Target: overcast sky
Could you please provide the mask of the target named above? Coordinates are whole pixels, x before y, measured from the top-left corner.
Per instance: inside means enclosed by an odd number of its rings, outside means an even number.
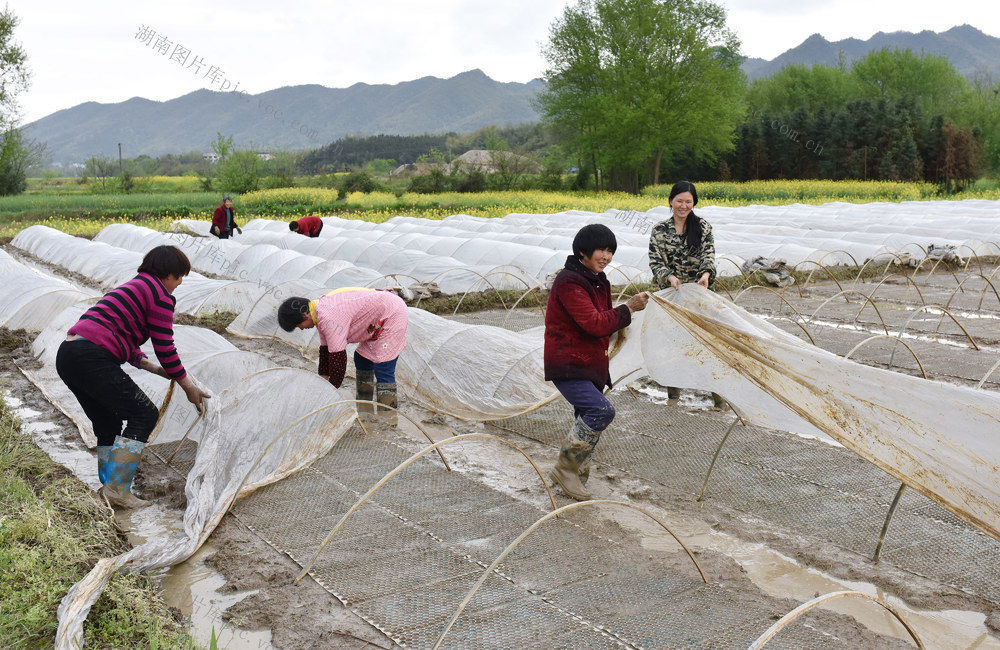
[[[33,75],[31,88],[21,96],[24,124],[87,101],[115,103],[137,96],[163,101],[203,88],[220,89],[228,79],[229,87],[256,93],[287,85],[314,84],[343,89],[356,83],[391,84],[427,76],[446,78],[477,67],[499,82],[526,82],[543,74],[545,65],[539,50],[547,40],[550,26],[574,0],[326,0],[176,0],[154,4],[120,0],[15,0],[7,5],[22,20],[14,35],[26,50]],[[941,31],[966,23],[1000,38],[1000,14],[993,1],[951,0],[722,0],[729,13],[729,24],[742,41],[744,55],[771,59],[817,32],[832,41],[853,37],[865,40],[878,31]],[[157,38],[165,38],[163,53],[155,49]]]

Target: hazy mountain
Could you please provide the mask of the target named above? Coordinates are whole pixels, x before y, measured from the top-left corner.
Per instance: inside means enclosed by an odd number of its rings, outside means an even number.
[[[862,58],[870,52],[887,47],[927,54],[942,55],[949,59],[959,72],[969,78],[979,75],[988,74],[994,79],[1000,79],[1000,38],[990,36],[969,25],[961,25],[940,33],[925,31],[918,33],[905,32],[877,33],[865,41],[852,38],[831,42],[819,34],[812,35],[798,46],[787,51],[770,61],[757,58],[747,59],[742,66],[749,79],[770,76],[786,65],[795,64],[811,64],[836,65],[841,52],[848,64],[855,59]]]
[[[53,162],[80,162],[93,155],[117,157],[119,142],[126,157],[209,150],[217,132],[234,136],[234,143],[264,151],[314,149],[347,135],[408,135],[429,133],[470,132],[489,125],[507,126],[537,121],[540,117],[530,102],[545,85],[537,79],[527,83],[499,83],[477,69],[446,79],[428,77],[392,85],[371,85],[360,83],[341,90],[314,85],[284,87],[255,95],[201,90],[162,103],[137,97],[117,104],[85,103],[48,116],[26,126],[27,136],[46,143]],[[836,64],[842,53],[848,63],[876,49],[891,47],[946,56],[962,74],[970,77],[987,73],[1000,80],[1000,40],[965,24],[941,33],[879,32],[866,41],[851,38],[831,43],[817,33],[773,60],[747,59],[742,67],[750,79],[769,76],[788,64]]]
[[[539,79],[526,83],[503,83],[492,80],[478,69],[447,79],[428,77],[392,85],[370,85],[361,83],[342,89],[311,85],[285,87],[254,95],[206,90],[199,90],[162,103],[137,97],[117,104],[86,103],[49,115],[26,126],[26,136],[46,143],[53,162],[80,162],[93,155],[117,156],[119,142],[126,157],[210,150],[217,133],[234,136],[234,143],[262,151],[316,148],[347,135],[446,133],[471,132],[488,125],[507,126],[537,121],[540,117],[530,103],[544,85]]]

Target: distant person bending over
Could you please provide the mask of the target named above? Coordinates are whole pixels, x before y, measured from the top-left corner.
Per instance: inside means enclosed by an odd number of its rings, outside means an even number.
[[[318,237],[324,225],[321,217],[311,216],[306,216],[289,223],[289,229],[294,232],[313,238]]]
[[[56,368],[58,375],[75,396],[92,424],[97,441],[98,475],[102,485],[101,492],[114,507],[139,508],[150,504],[130,493],[143,448],[158,420],[158,409],[120,366],[126,362],[136,367],[175,381],[201,413],[203,400],[210,396],[199,388],[185,371],[173,342],[174,291],[190,271],[189,260],[179,248],[164,245],[152,249],[144,257],[136,277],[111,291],[81,316],[57,351]],[[151,362],[139,348],[148,338],[161,365]]]
[[[696,283],[713,291],[716,274],[714,238],[710,224],[692,211],[699,200],[695,186],[687,181],[680,181],[673,186],[669,195],[672,217],[658,223],[652,228],[649,244],[649,264],[656,283],[661,289],[671,287],[677,290],[683,283]],[[712,392],[714,408],[721,408],[726,404],[720,395]],[[679,399],[679,388],[671,386],[667,388],[669,400]]]
[[[358,344],[353,356],[356,372],[356,400],[374,400],[387,407],[389,423],[394,422],[398,400],[395,371],[398,356],[405,347],[408,324],[408,308],[403,300],[391,292],[362,288],[341,288],[312,301],[302,297],[287,298],[278,309],[278,322],[283,330],[318,328],[320,339],[319,374],[339,388],[346,373],[346,349],[349,342]],[[359,411],[365,409],[359,404]]]
[[[557,275],[550,291],[545,317],[544,354],[545,379],[551,381],[567,401],[573,406],[575,421],[560,451],[557,463],[548,476],[571,498],[582,501],[591,498],[579,477],[589,475],[588,462],[603,432],[615,418],[615,409],[603,392],[605,386],[611,387],[608,352],[611,334],[631,324],[631,313],[645,309],[649,294],[639,293],[623,305],[612,308],[611,286],[604,272],[617,248],[616,236],[606,225],[590,224],[578,231],[572,244],[573,254],[568,256],[565,266]]]
[[[242,235],[242,231],[235,220],[235,212],[232,207],[232,200],[230,196],[225,196],[223,204],[214,210],[210,233],[221,239],[227,239],[231,237],[234,230]]]

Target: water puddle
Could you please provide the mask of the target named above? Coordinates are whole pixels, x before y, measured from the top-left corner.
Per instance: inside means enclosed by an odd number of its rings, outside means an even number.
[[[684,519],[651,506],[643,506],[670,526],[691,550],[709,550],[727,555],[739,563],[753,583],[770,596],[805,603],[820,595],[841,591],[857,591],[877,597],[894,607],[914,629],[926,647],[1000,649],[1000,640],[990,634],[985,625],[985,615],[978,612],[955,610],[936,611],[916,609],[869,583],[840,579],[811,568],[801,566],[796,561],[760,544],[750,543],[716,531],[704,522]],[[823,604],[821,608],[850,616],[874,632],[907,640],[912,639],[895,617],[870,599],[846,597]],[[640,534],[645,548],[670,552],[681,550],[675,539],[651,520],[632,510],[602,508],[610,518]]]
[[[216,591],[226,582],[224,577],[203,562],[215,549],[207,543],[185,562],[161,573],[158,577],[166,605],[177,608],[190,620],[191,632],[199,647],[208,647],[214,629],[218,647],[236,650],[258,650],[272,647],[270,630],[250,631],[237,628],[222,619],[224,610],[254,592],[220,594]],[[22,423],[22,430],[56,462],[66,467],[93,490],[100,488],[95,453],[86,447],[76,430],[46,419],[44,414],[25,405],[22,400],[4,391],[4,400]],[[143,544],[146,539],[182,533],[183,523],[180,513],[154,504],[140,510],[118,512],[115,517],[133,545]]]
[[[227,581],[220,573],[205,563],[205,559],[213,554],[216,549],[210,541],[202,545],[187,561],[160,572],[158,579],[164,601],[168,606],[175,607],[188,619],[191,633],[199,647],[209,647],[214,633],[218,648],[228,648],[234,650],[259,650],[272,648],[270,630],[245,630],[234,626],[222,618],[226,609],[257,591],[218,593]],[[149,538],[181,533],[184,524],[175,511],[168,511],[155,504],[139,510],[117,512],[116,518],[120,526],[127,531],[130,542],[134,545],[142,544]]]

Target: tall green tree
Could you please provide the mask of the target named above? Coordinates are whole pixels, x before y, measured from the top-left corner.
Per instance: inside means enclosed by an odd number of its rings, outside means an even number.
[[[661,166],[678,167],[676,158],[688,152],[697,159],[713,160],[733,147],[734,128],[744,114],[743,101],[746,80],[740,69],[739,40],[726,26],[724,8],[705,0],[582,0],[575,6],[568,7],[550,29],[550,42],[542,49],[548,66],[544,76],[548,88],[537,99],[545,121],[594,173],[594,187],[637,192],[644,184],[658,182]]]
[[[30,73],[27,67],[27,55],[21,46],[14,41],[14,31],[20,20],[6,5],[0,15],[0,195],[19,194],[26,189],[26,171],[29,166],[40,162],[45,148],[25,138],[17,126],[19,119],[18,95],[29,87]]]

